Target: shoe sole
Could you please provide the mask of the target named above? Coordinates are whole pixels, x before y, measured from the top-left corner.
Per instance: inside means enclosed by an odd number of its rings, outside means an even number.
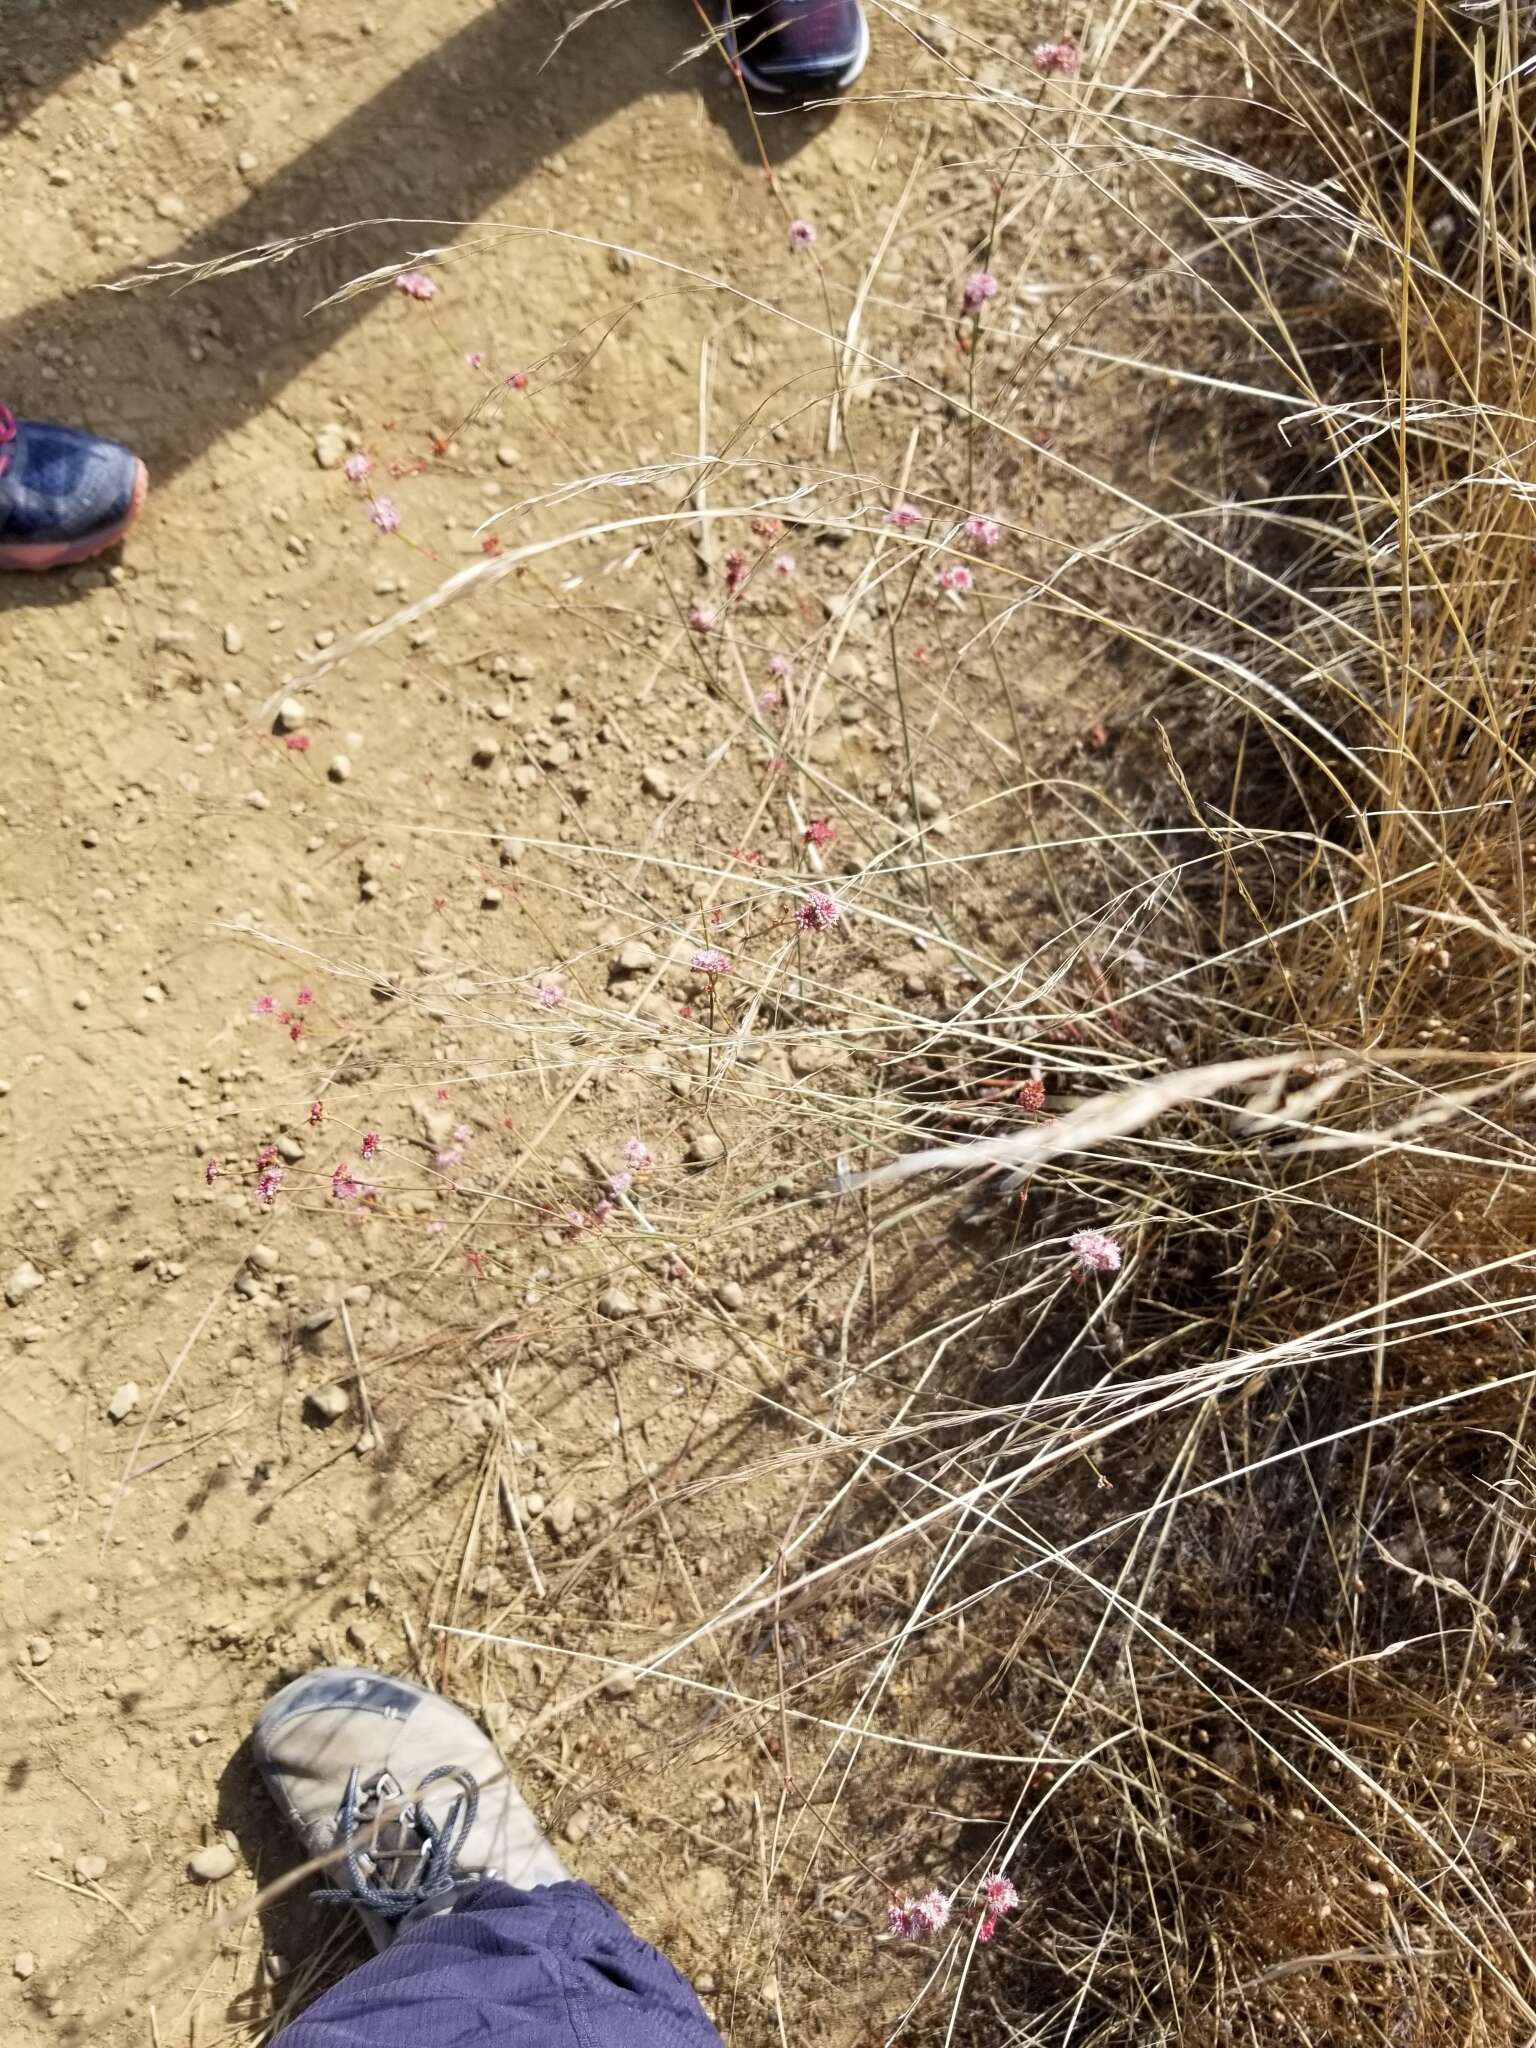
[[[864,69],[870,52],[870,33],[867,20],[861,12],[859,22],[859,40],[853,55],[841,73],[824,77],[809,76],[796,85],[777,84],[756,71],[739,47],[731,18],[727,15],[724,30],[728,54],[742,77],[755,92],[781,97],[792,91],[804,96],[826,89],[841,91],[857,79]]]
[[[127,510],[119,520],[93,534],[73,542],[0,544],[0,571],[41,572],[86,561],[118,545],[135,521],[147,496],[148,476],[143,460],[137,460],[134,487]]]

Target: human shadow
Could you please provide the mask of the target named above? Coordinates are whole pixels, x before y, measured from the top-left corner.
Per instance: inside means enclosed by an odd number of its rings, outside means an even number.
[[[755,160],[759,145],[738,86],[721,60],[677,68],[698,24],[691,6],[628,5],[572,37],[547,64],[556,20],[542,0],[506,0],[436,48],[229,212],[192,232],[166,261],[195,267],[335,224],[393,218],[419,226],[368,226],[311,246],[275,266],[262,264],[200,283],[66,293],[0,323],[0,361],[7,365],[6,401],[15,411],[69,419],[131,443],[162,480],[258,412],[369,308],[368,295],[308,311],[344,282],[422,246],[451,239],[455,223],[472,221],[550,156],[636,98],[659,91],[704,92],[711,113],[744,159]],[[774,156],[791,155],[834,114],[822,108],[773,122]],[[615,188],[632,189],[640,167],[615,160]],[[34,374],[42,343],[54,372],[46,385]],[[127,13],[131,0],[114,0],[107,13]]]
[[[75,74],[101,59],[102,55],[163,8],[166,0],[70,0],[69,7],[27,13],[13,0],[13,9],[0,11],[6,34],[5,105],[0,110],[0,139],[12,131]],[[188,13],[223,4],[223,0],[181,0],[181,12]]]

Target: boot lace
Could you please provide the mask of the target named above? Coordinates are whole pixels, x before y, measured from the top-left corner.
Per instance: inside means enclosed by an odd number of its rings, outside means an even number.
[[[335,1845],[347,1844],[342,1865],[347,1887],[315,1891],[315,1900],[360,1907],[387,1920],[398,1919],[452,1890],[461,1875],[457,1861],[477,1817],[479,1789],[476,1779],[463,1767],[444,1765],[425,1775],[407,1800],[397,1782],[386,1773],[372,1781],[365,1796],[359,1770],[352,1771],[338,1812]],[[461,1790],[441,1823],[434,1821],[421,1802],[427,1787],[445,1780],[455,1781]],[[383,1882],[380,1874],[387,1866],[392,1882]],[[396,1814],[387,1809],[403,1799]],[[396,1830],[405,1846],[396,1847]]]

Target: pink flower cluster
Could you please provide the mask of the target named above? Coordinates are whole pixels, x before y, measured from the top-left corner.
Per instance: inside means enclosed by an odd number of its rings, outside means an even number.
[[[795,913],[795,924],[802,932],[817,933],[835,926],[841,919],[841,907],[834,898],[822,892],[811,891]]]
[[[1031,53],[1035,67],[1043,76],[1073,77],[1078,74],[1081,63],[1081,51],[1070,33],[1064,33],[1060,36],[1037,44]]]
[[[1079,1274],[1084,1275],[1090,1272],[1111,1273],[1118,1271],[1122,1264],[1122,1250],[1117,1240],[1109,1234],[1093,1229],[1086,1229],[1073,1233],[1068,1240],[1068,1247],[1074,1254]]]
[[[690,967],[693,972],[713,978],[729,974],[731,970],[731,960],[720,948],[704,947],[695,950],[691,956]]]
[[[395,280],[395,288],[403,294],[415,300],[426,302],[434,298],[438,288],[434,280],[419,271],[409,270],[398,275]]]
[[[888,1928],[895,1937],[908,1940],[920,1940],[943,1931],[950,1921],[954,1903],[950,1896],[935,1886],[919,1896],[894,1895],[887,1908]],[[985,1943],[992,1939],[1002,1918],[1019,1906],[1019,1895],[1011,1880],[999,1872],[984,1879],[977,1892],[977,1939]]]
[[[791,249],[797,251],[809,248],[815,244],[818,238],[816,227],[810,221],[798,218],[790,222],[788,233],[788,239]]]
[[[962,301],[965,311],[972,313],[978,312],[982,306],[996,296],[999,288],[997,278],[990,273],[982,271],[971,275],[967,280],[963,290]]]

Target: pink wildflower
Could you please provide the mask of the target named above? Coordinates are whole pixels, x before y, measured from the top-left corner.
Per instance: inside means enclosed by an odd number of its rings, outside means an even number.
[[[393,499],[387,496],[381,496],[374,500],[370,513],[371,520],[382,532],[391,533],[398,531],[402,523],[402,517],[399,507]]]
[[[789,224],[788,237],[790,248],[797,251],[812,247],[818,239],[817,230],[813,223],[804,219],[795,219]]]
[[[782,553],[774,557],[771,567],[774,574],[781,579],[789,579],[795,575],[797,566],[796,557],[788,553]]]
[[[374,467],[374,458],[363,451],[356,451],[348,456],[343,466],[343,474],[348,481],[356,483],[364,481],[371,473]]]
[[[1084,1274],[1089,1272],[1112,1273],[1119,1270],[1122,1264],[1122,1250],[1116,1239],[1109,1234],[1091,1229],[1084,1229],[1071,1235],[1068,1240],[1068,1246],[1075,1256],[1079,1273]]]
[[[604,1195],[594,1202],[591,1213],[591,1221],[594,1226],[601,1226],[616,1210],[616,1203]]]
[[[753,535],[766,542],[778,539],[784,532],[784,522],[775,515],[758,515],[750,521]]]
[[[1001,535],[1001,529],[997,522],[981,515],[971,515],[964,523],[965,536],[976,546],[988,550],[996,545]]]
[[[721,950],[714,947],[696,949],[691,956],[690,966],[692,971],[712,978],[728,974],[731,970],[730,958]]]
[[[265,993],[258,998],[253,1006],[253,1014],[260,1016],[269,1016],[275,1014],[277,1007],[275,997],[269,993]]]
[[[895,505],[886,510],[883,516],[885,524],[901,531],[907,530],[921,522],[923,515],[919,507],[903,502]]]
[[[691,607],[687,615],[687,622],[691,630],[700,635],[707,635],[715,629],[717,623],[718,615],[714,607],[706,605],[696,605]]]
[[[767,666],[770,674],[781,680],[789,679],[793,672],[793,663],[791,657],[782,653],[776,653],[769,658]]]
[[[462,1122],[453,1129],[453,1138],[460,1143],[466,1143],[471,1140],[474,1134],[472,1126]]]
[[[984,1945],[992,1940],[999,1924],[999,1915],[987,1911],[982,1916],[978,1925],[977,1940]]]
[[[478,370],[484,368],[487,358],[484,351],[472,350],[465,353],[465,361],[468,367]]]
[[[608,1193],[615,1198],[626,1194],[633,1185],[634,1177],[632,1173],[626,1170],[621,1170],[610,1177],[607,1185]]]
[[[1020,1106],[1028,1111],[1038,1111],[1043,1108],[1046,1092],[1043,1080],[1038,1077],[1032,1077],[1024,1082],[1019,1089],[1017,1099]]]
[[[963,595],[972,590],[974,581],[971,570],[965,564],[952,564],[941,571],[937,579],[939,588],[948,593]]]
[[[903,1895],[892,1899],[887,1906],[887,1919],[889,1930],[896,1937],[909,1940],[921,1939],[928,1930],[913,1901]]]
[[[295,1000],[298,1007],[309,1007],[314,1001],[314,992],[306,985],[297,991]]]
[[[964,286],[962,298],[965,310],[972,313],[978,312],[982,305],[996,296],[999,288],[997,279],[990,272],[979,272],[971,275]]]
[[[740,550],[732,548],[726,555],[724,561],[724,578],[727,594],[734,597],[745,584],[751,572],[746,556]]]
[[[286,750],[302,753],[308,751],[312,743],[312,736],[304,732],[298,732],[287,735],[285,742]]]
[[[1070,33],[1063,33],[1060,37],[1038,43],[1031,52],[1035,68],[1044,76],[1058,75],[1065,77],[1077,76],[1081,62],[1081,52]]]
[[[311,1127],[318,1127],[324,1122],[325,1110],[323,1101],[317,1100],[312,1102],[308,1116],[308,1121]]]
[[[221,1176],[221,1167],[219,1159],[215,1157],[209,1159],[205,1165],[204,1174],[205,1184],[211,1187]]]
[[[380,1136],[378,1132],[370,1130],[363,1134],[360,1143],[361,1156],[364,1162],[369,1162],[376,1156],[380,1146]]]
[[[258,1200],[267,1206],[272,1206],[283,1184],[284,1178],[284,1168],[279,1165],[268,1165],[260,1174],[257,1180],[255,1190]]]
[[[822,892],[811,891],[795,913],[795,923],[801,931],[811,933],[823,931],[837,924],[841,916],[841,908],[834,898]]]
[[[650,1149],[640,1137],[633,1136],[627,1140],[623,1149],[623,1155],[628,1165],[635,1170],[645,1170],[653,1164],[653,1155]]]
[[[1019,1904],[1019,1895],[1013,1883],[1006,1875],[999,1873],[984,1878],[981,1889],[989,1914],[1002,1915],[1015,1910]]]
[[[780,692],[769,687],[758,694],[757,709],[766,716],[776,714],[782,709],[783,700]]]
[[[545,1010],[553,1010],[561,1006],[565,1000],[565,992],[558,985],[551,982],[540,983],[535,999],[538,1005]]]
[[[440,1170],[446,1170],[462,1162],[464,1155],[463,1146],[454,1146],[438,1152],[435,1156],[435,1165]]]
[[[830,843],[837,837],[837,828],[829,819],[817,818],[811,820],[805,827],[802,834],[803,844],[820,848]]]
[[[950,1898],[936,1886],[910,1904],[924,1932],[935,1934],[942,1931],[949,1919],[951,1906]]]
[[[412,299],[425,302],[435,298],[438,288],[434,280],[419,271],[410,270],[399,274],[395,280],[395,288]]]
[[[331,1198],[338,1201],[350,1201],[359,1198],[365,1191],[363,1184],[355,1178],[346,1163],[341,1163],[334,1169],[331,1179]]]
[[[275,1145],[266,1145],[260,1148],[256,1156],[255,1163],[258,1170],[266,1168],[274,1164],[279,1156]]]
[[[529,381],[528,375],[525,371],[519,370],[508,376],[505,381],[507,387],[516,392],[521,393],[528,389]]]

